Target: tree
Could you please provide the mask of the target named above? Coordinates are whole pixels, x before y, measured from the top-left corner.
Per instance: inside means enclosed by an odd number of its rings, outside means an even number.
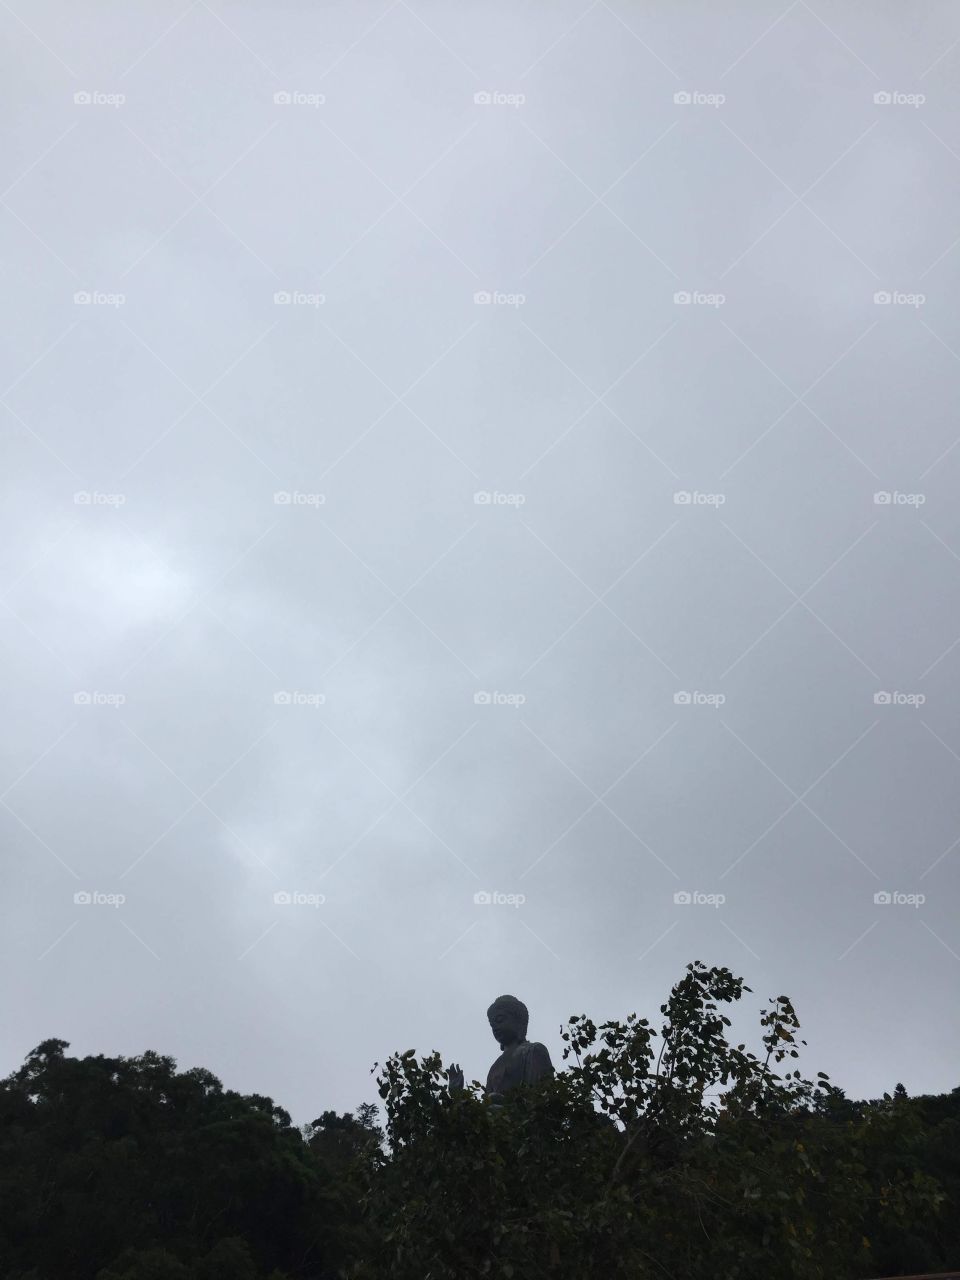
[[[6,1280],[379,1280],[618,1279],[627,1280],[845,1280],[954,1266],[960,1255],[960,1092],[911,1098],[901,1085],[878,1100],[852,1101],[821,1072],[806,1080],[794,1064],[801,1044],[797,1014],[785,995],[761,1010],[757,1052],[730,1041],[727,1011],[750,990],[729,969],[688,966],[661,1008],[657,1026],[635,1015],[598,1025],[586,1015],[573,1016],[562,1031],[566,1069],[535,1087],[518,1089],[496,1104],[477,1085],[451,1091],[439,1055],[394,1054],[377,1077],[386,1127],[371,1104],[342,1115],[328,1109],[301,1131],[269,1097],[233,1093],[206,1069],[177,1070],[174,1060],[151,1051],[134,1058],[68,1057],[66,1041],[47,1039],[0,1086],[0,1275]]]
[[[568,1070],[530,1090],[515,1090],[501,1107],[489,1104],[476,1088],[450,1093],[438,1054],[418,1060],[412,1050],[389,1058],[378,1080],[386,1110],[389,1157],[374,1172],[371,1202],[378,1217],[376,1274],[399,1280],[527,1276],[682,1277],[686,1280],[824,1280],[869,1273],[872,1249],[862,1227],[872,1213],[890,1233],[935,1212],[938,1192],[931,1178],[890,1172],[882,1196],[870,1181],[870,1127],[856,1122],[823,1072],[813,1082],[786,1068],[798,1054],[798,1018],[788,997],[778,996],[761,1015],[762,1057],[728,1041],[729,1018],[720,1010],[750,990],[727,969],[711,968],[692,963],[663,1006],[659,1032],[637,1015],[598,1026],[585,1015],[572,1017],[563,1033]]]
[[[0,1085],[0,1199],[5,1206],[0,1226],[0,1275],[11,1278],[102,1280],[219,1280],[220,1275],[255,1279],[272,1271],[308,1278],[332,1276],[357,1244],[358,1191],[306,1146],[288,1114],[266,1097],[229,1092],[209,1071],[194,1069],[178,1073],[173,1059],[149,1052],[135,1058],[69,1058],[66,1041],[48,1040],[28,1055],[25,1065]]]

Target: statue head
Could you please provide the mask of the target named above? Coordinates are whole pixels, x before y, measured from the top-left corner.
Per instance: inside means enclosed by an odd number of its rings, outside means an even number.
[[[487,1014],[491,1029],[502,1049],[525,1040],[529,1017],[528,1010],[522,1002],[512,995],[501,995],[488,1008]]]

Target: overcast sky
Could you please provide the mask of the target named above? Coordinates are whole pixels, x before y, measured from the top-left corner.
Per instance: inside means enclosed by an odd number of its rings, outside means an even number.
[[[438,0],[348,2],[12,0],[3,6],[4,343],[0,772],[5,1003],[0,1072],[52,1035],[80,1054],[159,1051],[214,1071],[229,1087],[270,1094],[300,1121],[374,1097],[370,1067],[396,1049],[438,1050],[482,1079],[496,1053],[484,1010],[503,991],[526,1000],[535,1037],[560,1061],[559,1025],[571,1014],[652,1017],[689,960],[731,966],[755,991],[735,1026],[748,1034],[766,997],[793,997],[809,1044],[803,1066],[827,1071],[855,1097],[956,1087],[960,828],[960,239],[960,13],[949,2],[717,5],[570,0],[475,5]]]

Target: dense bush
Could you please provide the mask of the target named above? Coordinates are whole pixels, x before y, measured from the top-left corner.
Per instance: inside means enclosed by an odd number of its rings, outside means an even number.
[[[960,1258],[960,1094],[910,1099],[901,1085],[880,1101],[852,1102],[822,1074],[807,1081],[796,1068],[798,1022],[789,999],[779,996],[761,1016],[760,1055],[729,1041],[726,1008],[748,989],[729,971],[692,964],[662,1007],[658,1028],[635,1016],[597,1026],[586,1016],[572,1017],[563,1034],[565,1070],[492,1106],[477,1085],[451,1091],[438,1055],[396,1054],[377,1077],[385,1112],[385,1133],[368,1105],[347,1116],[327,1111],[301,1132],[269,1098],[238,1095],[200,1068],[178,1073],[172,1060],[150,1052],[134,1059],[69,1058],[63,1041],[47,1040],[0,1087],[0,1274],[7,1280],[465,1280],[475,1277],[669,1277],[676,1280],[841,1280],[957,1266]]]

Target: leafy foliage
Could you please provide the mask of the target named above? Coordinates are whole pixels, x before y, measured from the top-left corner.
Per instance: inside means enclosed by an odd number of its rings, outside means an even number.
[[[68,1058],[64,1041],[46,1040],[0,1086],[0,1269],[5,1280],[410,1280],[630,1277],[634,1280],[843,1280],[957,1266],[960,1255],[960,1093],[911,1099],[902,1085],[875,1102],[852,1102],[823,1073],[806,1080],[794,1064],[800,1046],[798,1017],[787,996],[776,997],[760,1015],[759,1054],[730,1041],[730,1008],[750,990],[728,970],[693,963],[662,1005],[656,1027],[635,1015],[598,1025],[584,1014],[572,1017],[563,1031],[565,1071],[494,1104],[477,1084],[452,1090],[439,1055],[394,1054],[378,1073],[386,1129],[370,1104],[344,1116],[328,1110],[300,1131],[270,1098],[237,1095],[201,1068],[177,1073],[174,1060],[149,1052],[135,1058]]]
[[[878,1179],[878,1145],[891,1154],[909,1147],[911,1122],[895,1108],[845,1108],[843,1096],[822,1072],[814,1082],[789,1067],[798,1054],[798,1018],[788,997],[778,996],[761,1015],[762,1057],[726,1039],[730,1020],[723,1011],[749,989],[728,970],[691,964],[662,1007],[660,1030],[635,1015],[598,1026],[587,1016],[573,1016],[563,1034],[568,1070],[532,1090],[515,1092],[500,1107],[487,1104],[477,1087],[450,1094],[437,1055],[418,1060],[411,1051],[389,1059],[379,1079],[391,1152],[374,1186],[380,1253],[371,1273],[412,1280],[525,1275],[671,1277],[693,1280],[821,1280],[863,1276],[886,1262],[867,1234],[868,1226],[887,1248],[910,1232],[931,1233],[943,1195],[922,1164],[889,1160]]]
[[[275,1269],[292,1276],[335,1276],[359,1208],[321,1161],[314,1158],[287,1114],[267,1098],[227,1092],[213,1075],[200,1069],[177,1073],[172,1059],[149,1052],[137,1058],[67,1058],[65,1041],[49,1040],[40,1045],[0,1089],[0,1202],[0,1274],[12,1280],[43,1280],[47,1277],[106,1280],[255,1279]]]

